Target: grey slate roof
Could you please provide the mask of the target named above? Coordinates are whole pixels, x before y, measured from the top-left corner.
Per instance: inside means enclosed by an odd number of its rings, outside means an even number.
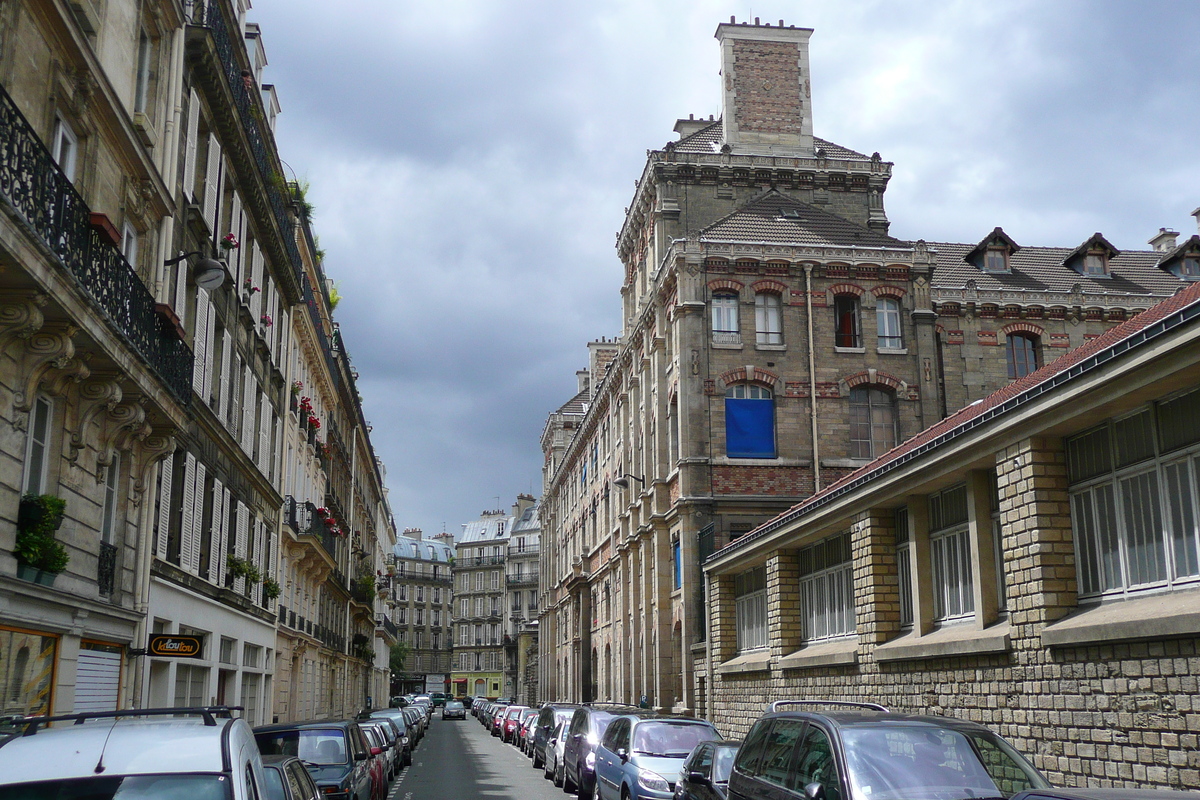
[[[673,143],[675,152],[712,154],[719,151],[723,140],[722,120],[717,120],[708,126]],[[824,150],[826,157],[832,159],[870,161],[869,157],[829,141],[814,137],[814,147],[818,150]]]
[[[701,239],[713,241],[749,241],[821,246],[895,247],[910,248],[909,243],[885,235],[792,198],[776,190],[770,191],[701,231]],[[796,217],[783,217],[784,209],[797,213]]]
[[[566,403],[557,409],[556,413],[560,414],[581,415],[585,414],[587,402],[590,398],[590,392],[587,390],[583,390]]]
[[[393,553],[397,558],[410,559],[418,559],[431,562],[444,563],[449,563],[449,558],[454,555],[452,549],[447,545],[441,542],[418,540],[404,536],[397,536],[397,542],[393,549]]]
[[[538,514],[540,506],[540,500],[526,509],[513,525],[512,530],[513,535],[529,531],[537,532],[540,531],[540,520]]]
[[[513,526],[514,518],[510,516],[495,516],[463,524],[463,533],[458,541],[457,545],[487,543],[506,544]],[[499,531],[499,522],[504,522],[503,533]]]
[[[1119,293],[1171,295],[1185,283],[1156,266],[1163,254],[1152,251],[1123,251],[1109,261],[1110,277],[1097,277],[1081,274],[1063,265],[1063,261],[1077,248],[1024,246],[1010,257],[1011,274],[985,272],[963,259],[976,245],[955,243],[929,243],[937,252],[935,271],[932,281],[935,287],[960,288],[973,279],[979,289],[1020,289],[1030,291],[1066,293],[1077,283],[1084,293]]]

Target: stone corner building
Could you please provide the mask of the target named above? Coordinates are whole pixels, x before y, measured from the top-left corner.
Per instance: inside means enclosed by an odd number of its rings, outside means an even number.
[[[713,552],[869,463],[905,440],[1170,297],[1198,273],[1173,231],[1160,230],[1146,251],[1121,252],[1098,233],[1061,247],[1029,246],[998,227],[967,244],[908,241],[891,237],[883,200],[893,165],[814,136],[808,52],[811,29],[730,22],[719,26],[724,109],[720,118],[678,120],[678,139],[650,152],[616,244],[624,270],[621,335],[592,342],[576,395],[550,415],[542,435],[544,473],[539,680],[543,699],[637,701],[644,695],[654,707],[712,715],[706,641],[710,627],[700,565]],[[744,578],[756,587],[772,575],[750,574]]]

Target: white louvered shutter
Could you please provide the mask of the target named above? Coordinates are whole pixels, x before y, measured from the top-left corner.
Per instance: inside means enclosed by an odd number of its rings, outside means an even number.
[[[225,557],[221,545],[219,532],[222,525],[221,518],[223,491],[223,485],[220,479],[214,476],[211,505],[212,509],[209,533],[210,551],[208,571],[206,579],[213,583],[217,583],[220,571],[219,562]]]
[[[219,394],[216,412],[220,420],[226,421],[229,407],[230,378],[233,330],[227,328],[222,337],[221,370],[218,389]]]
[[[238,422],[240,418],[242,397],[241,388],[241,381],[243,374],[242,362],[240,356],[235,356],[230,368],[229,414],[225,421],[225,425],[234,439],[238,441]]]
[[[186,314],[186,297],[188,286],[188,272],[189,268],[187,259],[183,259],[176,267],[177,272],[176,279],[176,289],[173,309],[180,322],[181,326],[185,322]]]
[[[181,512],[179,566],[186,571],[192,572],[192,565],[195,559],[195,541],[193,535],[193,519],[195,491],[195,478],[197,462],[194,456],[189,451],[185,458],[185,467],[183,481],[183,492]]]
[[[255,530],[254,553],[252,560],[259,568],[261,574],[265,575],[266,571],[263,550],[265,527],[261,520],[255,519]],[[262,584],[261,580],[253,585],[251,592],[251,599],[257,605],[261,605],[262,595]]]
[[[215,310],[211,305],[211,301],[208,301],[208,316],[205,335],[205,365],[203,381],[203,391],[202,398],[207,406],[212,403],[213,378],[213,368],[215,356],[215,332],[217,317]]]
[[[174,455],[172,452],[161,462],[159,476],[159,503],[157,516],[156,537],[156,557],[165,560],[167,556],[171,513],[172,483]]]
[[[187,133],[185,148],[185,159],[182,179],[184,196],[191,202],[195,203],[194,188],[195,190],[196,158],[199,119],[201,111],[199,98],[196,90],[190,91]]]
[[[208,145],[208,156],[204,195],[203,216],[209,226],[209,231],[216,232],[218,202],[220,195],[221,165],[221,147],[215,134],[210,134]]]
[[[251,261],[251,279],[254,286],[262,288],[263,280],[263,257],[257,242],[252,246]],[[259,291],[252,294],[250,308],[252,319],[257,323],[261,313],[263,292]]]
[[[270,451],[270,434],[272,427],[272,408],[266,394],[261,397],[260,416],[258,434],[258,455],[257,464],[260,471],[265,475],[269,475]]]
[[[210,329],[211,305],[208,299],[208,292],[203,289],[197,289],[196,300],[196,316],[193,334],[193,346],[194,358],[192,386],[195,392],[200,395],[201,399],[206,401],[207,397],[204,390],[206,378],[208,359],[208,347],[207,336]]]
[[[203,534],[204,487],[206,475],[206,467],[204,463],[197,462],[195,468],[195,476],[193,494],[194,506],[192,516],[192,554],[190,566],[185,567],[190,574],[199,575]]]
[[[242,429],[240,439],[240,443],[243,449],[248,455],[252,455],[255,418],[255,407],[256,385],[251,367],[247,365],[244,370],[242,421]]]
[[[240,243],[244,241],[242,227],[243,207],[239,192],[233,191],[231,201],[230,230]],[[233,278],[234,284],[233,288],[235,296],[239,296],[242,290],[240,272],[240,267],[242,248],[227,251],[227,259],[230,272]]]
[[[217,525],[215,529],[217,558],[215,569],[209,573],[213,576],[213,582],[222,587],[225,586],[227,568],[228,536],[229,532],[228,528],[231,498],[228,489],[222,489],[219,498],[215,497],[214,502],[219,501],[218,507],[220,511]]]
[[[246,559],[247,531],[249,520],[249,509],[239,500],[237,504],[236,526],[234,548],[235,555],[241,559]],[[240,594],[244,592],[245,586],[245,578],[240,576],[235,579],[233,589]]]

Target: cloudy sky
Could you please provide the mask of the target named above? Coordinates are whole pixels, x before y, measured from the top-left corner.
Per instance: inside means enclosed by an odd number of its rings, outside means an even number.
[[[1160,226],[1195,233],[1191,211],[1200,205],[1200,3],[1180,0],[943,2],[635,0],[443,0],[437,3],[396,0],[257,0],[248,18],[261,24],[269,61],[266,80],[275,84],[284,109],[277,130],[281,154],[297,176],[308,180],[328,273],[345,298],[336,313],[356,365],[376,448],[385,461],[397,525],[454,531],[484,509],[510,505],[518,491],[541,495],[540,434],[547,414],[573,395],[587,340],[619,333],[621,271],[613,243],[648,149],[665,145],[679,116],[720,114],[716,25],[732,15],[810,27],[815,135],[895,163],[885,203],[896,237],[975,242],[998,224],[1024,245],[1074,246],[1099,230],[1119,249],[1143,248]]]

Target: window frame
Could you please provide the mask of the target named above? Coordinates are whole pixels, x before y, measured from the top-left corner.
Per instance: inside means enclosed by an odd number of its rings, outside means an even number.
[[[1042,366],[1040,347],[1040,337],[1025,331],[1015,331],[1006,335],[1006,358],[1007,372],[1009,380],[1016,380],[1034,372]],[[1020,359],[1017,351],[1018,341],[1022,343],[1021,348]],[[1025,371],[1019,371],[1023,366]]]
[[[929,555],[933,602],[933,622],[937,624],[953,623],[972,618],[975,614],[974,586],[975,580],[972,557],[972,546],[967,483],[958,483],[928,496],[930,512]],[[962,515],[946,519],[946,511],[939,512],[936,506],[961,491]]]
[[[853,565],[849,531],[845,531],[823,539],[800,550],[797,555],[799,566],[799,589],[803,640],[805,644],[848,638],[856,635]],[[839,556],[840,560],[831,563],[830,558]]]
[[[735,577],[735,623],[737,650],[739,654],[764,651],[770,646],[767,616],[767,591],[765,566],[748,569]]]
[[[711,300],[711,334],[714,344],[723,344],[736,345],[741,344],[740,323],[740,298],[737,293],[727,290],[713,292]]]
[[[851,457],[862,460],[870,460],[876,458],[896,446],[900,440],[898,399],[895,392],[885,387],[869,384],[852,387],[849,396],[849,425]],[[880,426],[876,423],[874,411],[885,407],[875,402],[876,395],[887,400],[886,405],[891,417],[891,444],[876,441],[876,428]],[[860,413],[864,407],[866,411],[866,427],[868,438],[855,438],[862,430],[863,421],[856,419],[856,413]],[[862,444],[865,443],[867,455],[863,455]],[[865,398],[865,404],[858,399]]]
[[[756,345],[784,345],[782,314],[782,298],[780,294],[773,292],[757,292],[755,299]]]
[[[51,156],[68,180],[74,183],[79,149],[79,138],[70,124],[62,115],[56,115],[52,136]]]
[[[25,456],[22,468],[22,485],[21,494],[45,494],[50,475],[49,468],[53,449],[52,445],[53,437],[52,431],[55,413],[55,404],[52,399],[43,395],[37,395],[30,408],[25,447]],[[41,440],[37,439],[38,417],[38,409],[44,409],[44,421]],[[31,469],[35,449],[39,450],[40,464],[35,478]]]
[[[775,398],[773,389],[761,384],[748,382],[730,384],[726,389],[724,410],[725,448],[727,458],[748,458],[773,459],[778,457],[778,444],[776,430]],[[770,449],[751,450],[742,441],[740,437],[747,437],[746,433],[730,435],[731,418],[743,418],[740,412],[731,413],[731,401],[748,410],[747,403],[769,402]],[[755,438],[763,439],[761,429]],[[731,438],[739,446],[731,447]],[[761,425],[765,420],[760,419],[756,422]]]
[[[901,301],[897,298],[885,295],[876,299],[877,350],[900,350],[904,349],[903,321]]]
[[[834,323],[833,327],[835,346],[836,350],[858,350],[863,348],[860,298],[851,292],[834,295]]]

